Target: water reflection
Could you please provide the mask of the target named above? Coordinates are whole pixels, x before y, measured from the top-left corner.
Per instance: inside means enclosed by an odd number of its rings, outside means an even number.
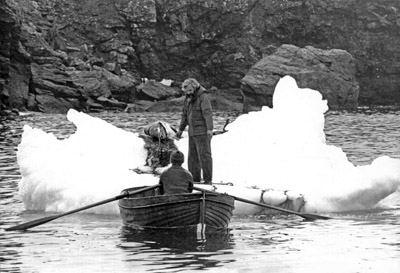
[[[139,230],[123,227],[121,234],[121,243],[117,246],[124,251],[126,255],[126,262],[135,263],[141,261],[141,266],[146,266],[147,271],[154,271],[161,270],[171,272],[176,272],[180,271],[184,268],[201,269],[220,266],[227,263],[235,262],[237,260],[232,258],[233,242],[229,231],[202,235],[193,230],[186,229],[169,231]],[[223,255],[228,255],[225,260]]]
[[[231,235],[228,230],[225,232],[206,234],[200,234],[194,230],[183,229],[167,231],[149,230],[138,230],[127,227],[123,227],[121,234],[121,238],[123,242],[131,243],[134,242],[144,244],[150,248],[157,249],[169,249],[181,253],[193,251],[214,252],[224,249],[228,249],[232,248],[230,240]],[[119,247],[124,248],[125,244],[121,244]]]

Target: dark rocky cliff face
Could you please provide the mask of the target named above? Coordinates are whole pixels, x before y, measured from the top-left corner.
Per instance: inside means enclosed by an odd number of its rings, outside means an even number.
[[[281,44],[291,44],[300,47],[311,46],[322,49],[342,49],[350,53],[354,58],[357,79],[360,87],[359,104],[400,104],[400,1],[396,0],[240,0],[217,1],[203,0],[174,1],[169,0],[0,0],[0,84],[1,104],[8,107],[51,112],[62,112],[71,107],[81,110],[100,97],[109,101],[114,99],[128,104],[135,100],[136,88],[142,77],[157,79],[172,79],[178,83],[189,77],[195,77],[208,88],[215,86],[220,93],[234,100],[239,100],[241,80],[250,68],[264,56],[272,54]]]

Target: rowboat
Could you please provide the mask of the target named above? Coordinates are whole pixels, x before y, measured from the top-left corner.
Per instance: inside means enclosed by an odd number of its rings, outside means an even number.
[[[131,228],[142,229],[161,229],[166,230],[188,228],[199,230],[203,232],[223,230],[227,229],[233,213],[234,205],[234,198],[228,195],[216,193],[197,192],[181,194],[167,195],[159,195],[157,189],[153,189],[148,191],[133,194],[119,200],[119,208],[121,217],[124,225]],[[121,194],[125,194],[139,190],[144,187],[135,187],[123,190]]]

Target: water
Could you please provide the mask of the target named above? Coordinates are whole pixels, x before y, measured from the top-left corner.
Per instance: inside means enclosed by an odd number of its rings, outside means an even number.
[[[234,217],[228,233],[202,237],[195,234],[161,234],[128,230],[124,228],[118,215],[97,215],[82,213],[67,216],[25,232],[5,232],[3,228],[22,222],[29,221],[49,215],[43,212],[25,212],[18,193],[19,172],[15,154],[24,123],[51,133],[60,138],[68,137],[76,128],[66,120],[65,115],[31,114],[33,115],[0,119],[0,217],[0,272],[186,272],[202,270],[210,272],[374,272],[400,273],[400,190],[383,200],[378,208],[371,210],[333,214],[334,220],[307,222],[297,216],[264,216]],[[343,148],[352,163],[358,165],[370,164],[376,157],[383,155],[400,158],[400,111],[384,109],[379,110],[361,109],[355,112],[329,112],[326,117],[326,135],[328,143]],[[164,120],[177,127],[179,118],[177,114],[110,114],[96,114],[114,125],[129,131],[137,131],[143,126],[158,120]],[[227,118],[235,120],[235,113],[217,113],[217,129],[221,129]]]

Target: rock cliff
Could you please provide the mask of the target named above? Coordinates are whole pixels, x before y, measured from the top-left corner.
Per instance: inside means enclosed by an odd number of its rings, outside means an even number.
[[[241,81],[251,67],[264,57],[272,54],[283,44],[290,44],[302,48],[309,46],[323,50],[338,49],[348,51],[354,58],[356,80],[360,88],[358,103],[362,105],[383,104],[400,104],[400,0],[229,0],[225,1],[195,0],[176,1],[168,0],[0,0],[0,93],[2,106],[49,112],[64,112],[71,107],[81,110],[91,106],[122,108],[136,100],[137,87],[145,77],[154,80],[171,79],[178,83],[189,77],[195,77],[207,88],[214,87],[218,94],[235,102],[240,101]]]

